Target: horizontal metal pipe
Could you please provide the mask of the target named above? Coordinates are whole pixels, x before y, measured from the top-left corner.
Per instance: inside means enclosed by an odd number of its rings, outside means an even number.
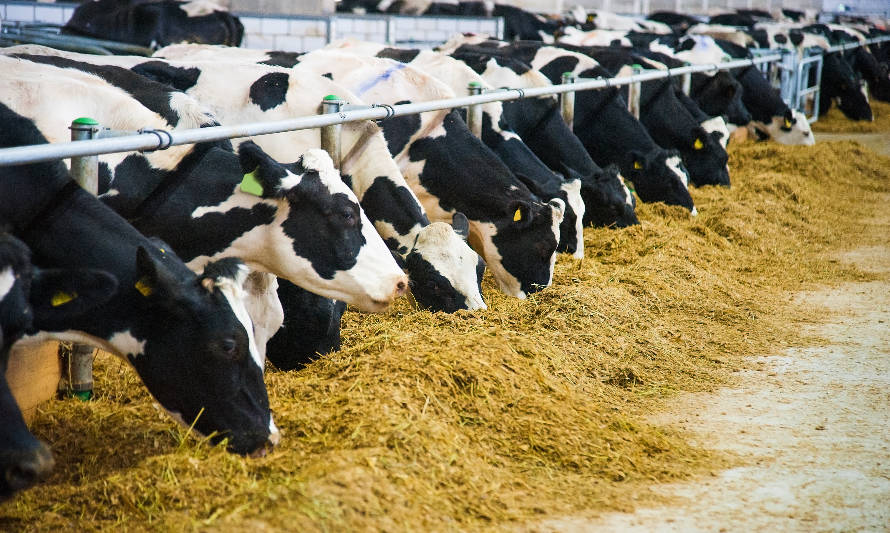
[[[695,65],[666,70],[648,71],[638,75],[607,79],[590,79],[568,84],[522,89],[501,89],[484,93],[480,95],[389,106],[379,106],[285,120],[152,133],[150,131],[128,136],[0,149],[0,166],[32,163],[72,157],[131,151],[148,151],[170,146],[276,133],[295,130],[317,128],[330,125],[363,120],[374,120],[498,101],[509,101],[522,98],[560,94],[572,91],[622,86],[631,83],[655,80],[690,73],[714,71],[742,67],[779,60],[781,55],[771,55],[752,59],[730,61],[717,64]]]

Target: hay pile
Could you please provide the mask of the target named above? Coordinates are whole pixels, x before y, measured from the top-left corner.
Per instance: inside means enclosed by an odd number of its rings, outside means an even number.
[[[585,230],[586,259],[559,258],[554,285],[524,302],[502,296],[488,277],[483,288],[489,311],[448,315],[413,310],[403,303],[386,315],[346,314],[343,351],[321,359],[299,373],[270,372],[266,380],[284,443],[266,459],[244,460],[189,437],[155,409],[133,373],[110,357],[97,360],[97,400],[52,402],[38,415],[34,432],[52,443],[59,467],[50,480],[0,508],[0,530],[79,528],[255,530],[463,530],[506,526],[554,514],[629,508],[650,497],[647,484],[700,474],[736,461],[687,444],[683,436],[645,424],[643,414],[669,402],[677,391],[708,390],[732,381],[732,372],[745,365],[745,356],[803,341],[792,321],[807,317],[807,309],[789,308],[789,291],[867,275],[828,259],[840,245],[852,246],[865,239],[856,222],[876,209],[876,193],[890,193],[890,161],[848,141],[807,147],[749,144],[731,149],[732,190],[710,187],[692,191],[701,214],[693,219],[682,209],[649,204],[639,207],[641,226],[622,230]]]
[[[871,98],[870,103],[873,113],[874,120],[870,122],[866,121],[854,121],[846,118],[838,108],[834,106],[816,122],[812,124],[812,131],[817,132],[854,133],[867,133],[890,132],[890,104]]]

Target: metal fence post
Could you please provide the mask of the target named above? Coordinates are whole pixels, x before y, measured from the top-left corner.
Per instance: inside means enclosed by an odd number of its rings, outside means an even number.
[[[92,396],[93,389],[92,366],[95,350],[92,346],[74,343],[69,351],[60,345],[59,354],[63,362],[63,379],[68,382],[64,385],[66,394],[88,401]],[[83,188],[92,195],[96,195],[98,191],[98,156],[71,157],[71,174],[73,179]],[[99,130],[98,122],[90,118],[83,117],[74,120],[71,125],[71,141],[93,139]]]
[[[628,85],[628,108],[630,112],[635,118],[639,119],[640,115],[640,102],[641,82],[635,81]],[[632,67],[633,75],[637,75],[641,73],[643,68],[638,64],[634,64]]]
[[[569,129],[572,130],[574,117],[575,94],[574,90],[569,92],[561,93],[559,97],[561,114]],[[562,84],[567,84],[575,82],[575,76],[570,72],[564,72],[561,79]]]
[[[332,159],[335,168],[339,169],[341,162],[341,124],[334,124],[332,125],[324,126],[320,128],[321,140],[321,147],[328,152]],[[321,114],[339,113],[344,103],[337,95],[328,95],[323,98],[321,106]]]
[[[467,124],[470,130],[476,138],[481,138],[482,132],[482,108],[481,104],[475,104],[467,106]],[[482,94],[482,85],[478,82],[473,81],[468,83],[468,91],[470,96],[478,95]]]
[[[691,78],[692,74],[688,72],[682,75],[682,81],[681,85],[683,93],[688,96],[691,92]],[[684,66],[690,66],[690,62],[686,62]]]
[[[385,43],[392,46],[396,44],[396,28],[395,17],[391,16],[386,17],[385,34]]]

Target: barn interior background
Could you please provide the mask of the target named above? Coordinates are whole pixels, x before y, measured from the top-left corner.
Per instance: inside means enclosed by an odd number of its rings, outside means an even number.
[[[503,22],[501,18],[356,14],[335,13],[335,3],[331,0],[219,0],[219,4],[227,7],[239,17],[245,29],[243,47],[295,51],[310,51],[338,38],[349,38],[426,48],[430,48],[446,40],[455,32],[487,33],[493,36],[502,36]],[[786,7],[795,9],[832,12],[840,9],[861,13],[890,14],[890,2],[886,0],[796,0],[792,1],[748,0],[512,0],[501,2],[540,13],[559,13],[578,5],[630,14],[639,14],[662,10],[694,14],[718,13],[737,8],[776,9]],[[77,4],[73,3],[0,0],[0,20],[8,23],[43,23],[62,25],[70,19]]]

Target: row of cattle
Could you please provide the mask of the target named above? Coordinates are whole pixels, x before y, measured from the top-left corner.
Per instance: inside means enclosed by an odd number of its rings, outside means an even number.
[[[242,454],[261,453],[279,440],[262,377],[265,357],[286,370],[339,346],[339,319],[346,304],[377,313],[408,291],[420,306],[436,311],[485,309],[479,282],[486,266],[502,292],[521,298],[551,284],[557,251],[583,257],[584,225],[621,227],[637,223],[629,180],[641,201],[669,203],[696,212],[687,185],[728,184],[726,115],[749,113],[752,123],[780,142],[812,144],[806,120],[786,108],[756,68],[726,79],[735,89],[731,98],[717,98],[705,90],[688,97],[671,81],[648,82],[643,86],[639,121],[628,112],[623,88],[577,93],[573,129],[567,127],[551,97],[485,104],[481,139],[470,134],[459,109],[343,126],[340,167],[322,150],[317,129],[100,157],[100,193],[98,199],[77,187],[62,162],[0,167],[0,223],[32,251],[31,262],[42,268],[89,269],[93,289],[57,286],[3,293],[4,366],[10,345],[56,339],[94,344],[129,361],[158,403],[174,417]],[[0,49],[0,121],[0,147],[67,141],[72,118],[86,115],[115,130],[174,130],[314,115],[324,95],[335,94],[352,103],[404,103],[453,97],[474,81],[485,87],[537,87],[556,83],[564,71],[584,77],[611,76],[645,59],[632,54],[614,58],[536,42],[501,42],[460,35],[437,52],[393,49],[371,43],[343,42],[306,54],[188,45],[165,47],[154,58],[82,55],[32,45]],[[11,442],[2,441],[0,498],[28,485],[51,465],[45,448],[27,434],[16,407],[2,388],[0,421],[17,429]],[[26,262],[0,264],[0,281],[27,279]],[[715,85],[706,74],[696,84]],[[28,312],[48,307],[55,313]]]

